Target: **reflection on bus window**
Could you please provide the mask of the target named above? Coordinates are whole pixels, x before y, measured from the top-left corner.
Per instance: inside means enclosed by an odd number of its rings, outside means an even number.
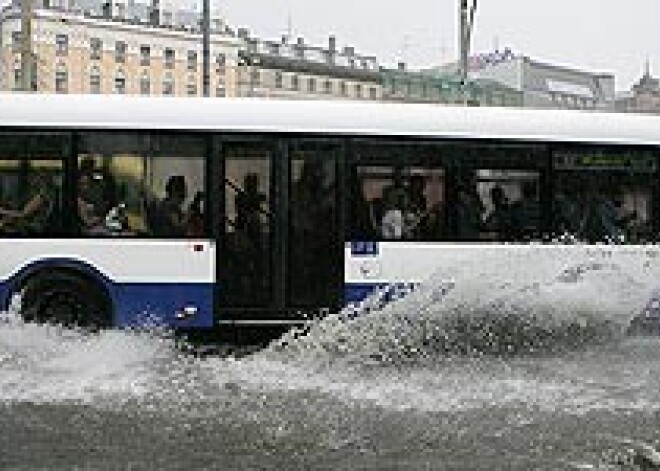
[[[594,243],[643,243],[652,240],[651,196],[652,192],[652,179],[655,168],[655,160],[650,153],[613,148],[605,149],[584,148],[565,151],[557,151],[553,157],[555,165],[555,189],[553,201],[554,231],[558,239]]]
[[[39,135],[2,133],[0,137],[0,234],[11,235],[49,236],[63,234],[62,207],[62,156],[68,152],[68,140],[56,134],[47,134]]]
[[[200,237],[204,235],[203,193],[204,179],[203,141],[190,136],[180,135],[175,136],[142,134],[89,133],[81,136],[79,151],[77,189],[77,207],[80,233],[91,236],[130,235],[146,235],[169,238]]]

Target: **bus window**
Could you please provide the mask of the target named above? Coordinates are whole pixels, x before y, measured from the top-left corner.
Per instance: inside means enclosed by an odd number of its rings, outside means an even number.
[[[308,307],[317,306],[331,307],[337,305],[343,252],[339,239],[338,225],[336,167],[341,147],[330,141],[294,141],[290,154],[291,158],[291,171],[290,210],[288,291],[291,305],[297,307]]]
[[[553,231],[557,239],[568,239],[591,243],[642,243],[652,240],[652,206],[653,180],[656,164],[654,156],[649,151],[638,151],[623,147],[577,147],[557,150],[553,155],[554,172]]]
[[[268,144],[257,141],[241,143],[223,143],[225,168],[224,195],[225,204],[224,217],[225,233],[221,275],[222,279],[221,290],[223,304],[235,307],[265,307],[271,304],[273,295],[271,247],[272,249],[273,209],[271,194],[271,161],[272,151]]]
[[[184,135],[97,133],[86,133],[81,136],[78,156],[77,201],[79,228],[82,234],[93,236],[122,235],[146,235],[168,238],[203,237],[205,233],[204,226],[204,148],[202,139]]]
[[[355,146],[355,163],[349,175],[349,239],[354,240],[422,240],[428,241],[441,240],[445,237],[445,175],[436,146],[421,144],[386,144],[379,143]]]
[[[46,236],[62,234],[64,230],[63,224],[62,195],[63,171],[62,157],[69,152],[69,137],[56,134],[20,134],[0,133],[0,234],[11,236],[16,235]]]
[[[453,184],[447,218],[452,239],[460,241],[495,241],[524,242],[541,239],[543,232],[543,218],[541,196],[541,184],[546,154],[540,148],[517,146],[467,144],[447,146],[446,152],[451,153]]]

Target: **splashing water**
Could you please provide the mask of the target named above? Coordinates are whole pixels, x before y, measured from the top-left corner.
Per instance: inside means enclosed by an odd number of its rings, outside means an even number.
[[[583,251],[537,247],[522,251],[482,250],[478,259],[457,259],[454,266],[445,267],[433,275],[415,291],[395,302],[383,304],[377,295],[358,306],[329,317],[312,326],[307,333],[293,332],[271,345],[271,351],[319,361],[365,364],[436,363],[450,354],[511,354],[560,351],[621,338],[633,317],[639,313],[660,282],[660,269],[655,251],[629,251],[617,256],[624,249],[607,247]]]

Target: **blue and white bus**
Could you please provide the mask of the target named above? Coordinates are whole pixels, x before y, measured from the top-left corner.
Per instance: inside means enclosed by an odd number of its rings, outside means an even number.
[[[4,94],[0,98],[0,302],[6,308],[15,294],[22,294],[21,312],[27,319],[104,327],[156,324],[182,328],[213,328],[224,324],[296,322],[311,311],[339,309],[343,304],[359,302],[376,289],[393,283],[416,284],[454,254],[485,250],[517,250],[569,240],[575,246],[605,243],[641,245],[656,242],[660,229],[660,119],[653,117],[588,112],[497,109],[349,102]]]

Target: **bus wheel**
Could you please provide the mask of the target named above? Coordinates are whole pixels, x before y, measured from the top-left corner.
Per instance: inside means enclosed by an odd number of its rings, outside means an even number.
[[[25,321],[59,324],[69,327],[80,327],[96,330],[110,326],[110,304],[107,296],[99,286],[75,274],[58,271],[54,271],[38,275],[28,280],[22,293],[21,306],[21,313]]]

